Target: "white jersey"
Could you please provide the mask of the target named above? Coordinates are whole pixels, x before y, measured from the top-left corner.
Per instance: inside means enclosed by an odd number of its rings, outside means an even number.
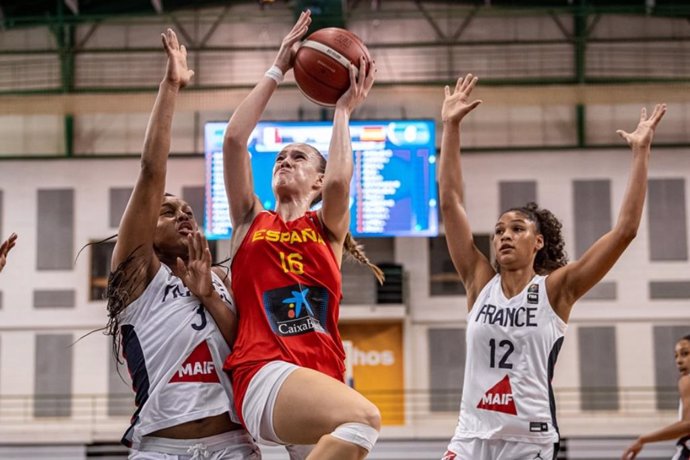
[[[558,442],[559,437],[555,414],[555,404],[551,383],[556,359],[561,347],[567,326],[556,314],[549,302],[546,290],[546,277],[537,275],[528,284],[521,293],[510,299],[505,298],[501,285],[501,277],[497,274],[481,291],[468,316],[466,333],[467,355],[460,415],[454,438],[502,439],[508,441],[541,443]]]
[[[228,377],[222,370],[223,362],[230,353],[230,349],[211,316],[207,313],[199,300],[165,264],[161,264],[160,269],[141,295],[121,313],[120,322],[123,355],[126,360],[136,395],[135,400],[137,410],[132,418],[132,424],[121,441],[129,447],[137,448],[143,436],[161,429],[191,421],[230,412],[233,421],[238,422],[233,408],[231,383]],[[216,274],[212,273],[213,286],[231,310],[235,310],[229,294],[222,281]]]

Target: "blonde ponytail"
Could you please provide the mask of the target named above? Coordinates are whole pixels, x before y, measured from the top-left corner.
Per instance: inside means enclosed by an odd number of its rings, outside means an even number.
[[[360,244],[353,238],[351,233],[348,232],[343,243],[346,253],[358,262],[369,267],[369,268],[373,273],[380,285],[383,284],[385,280],[385,276],[382,270],[376,265],[371,262],[366,255],[361,244]]]

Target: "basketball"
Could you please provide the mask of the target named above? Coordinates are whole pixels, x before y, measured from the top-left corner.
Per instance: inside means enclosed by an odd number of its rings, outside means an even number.
[[[365,57],[367,64],[371,63],[371,57],[366,46],[354,33],[341,28],[331,27],[318,30],[309,35],[302,43],[296,54],[294,66],[294,76],[299,89],[310,101],[323,106],[334,106],[339,98],[350,87],[349,66],[353,64],[359,69],[361,56]]]

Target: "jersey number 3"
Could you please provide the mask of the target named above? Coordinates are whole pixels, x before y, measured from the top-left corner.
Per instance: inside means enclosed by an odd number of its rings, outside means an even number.
[[[206,327],[207,323],[204,307],[201,303],[196,309],[196,313],[200,315],[200,324],[191,324],[191,327],[196,330],[200,331]]]
[[[508,362],[508,358],[513,352],[515,347],[511,341],[507,340],[503,340],[497,345],[501,349],[506,348],[498,364],[498,367],[504,369],[513,369],[513,364]],[[495,369],[496,365],[496,340],[491,338],[489,342],[490,350],[490,367]]]

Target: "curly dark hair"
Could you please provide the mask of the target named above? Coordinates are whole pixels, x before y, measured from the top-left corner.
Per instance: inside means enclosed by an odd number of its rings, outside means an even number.
[[[542,235],[544,239],[544,247],[538,251],[535,258],[533,267],[536,273],[542,275],[546,275],[561,267],[566,265],[568,261],[567,255],[564,249],[565,243],[562,234],[562,225],[552,212],[547,209],[540,208],[535,202],[529,202],[524,206],[506,210],[503,214],[507,212],[518,212],[522,214],[535,224],[537,233]]]

